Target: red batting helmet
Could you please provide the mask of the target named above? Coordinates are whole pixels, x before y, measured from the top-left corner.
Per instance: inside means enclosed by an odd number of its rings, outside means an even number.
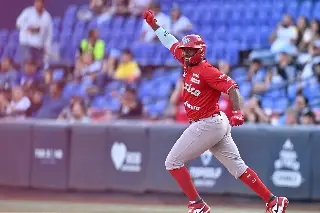
[[[198,50],[195,55],[194,55],[189,59],[189,63],[192,64],[196,64],[200,63],[203,59],[206,51],[206,45],[202,38],[198,35],[192,34],[191,35],[187,35],[183,38],[181,43],[179,46],[179,48],[191,48],[198,49]]]

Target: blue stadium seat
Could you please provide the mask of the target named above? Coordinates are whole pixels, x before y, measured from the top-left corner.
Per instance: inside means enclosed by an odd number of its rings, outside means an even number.
[[[229,43],[226,49],[226,53],[225,60],[229,62],[231,65],[235,65],[238,64],[239,60],[239,43],[237,41],[233,41]]]
[[[153,82],[145,82],[143,85],[142,83],[138,89],[138,96],[141,98],[147,96],[151,96],[152,92],[153,91],[155,86]]]
[[[106,97],[102,96],[96,96],[93,101],[91,105],[93,108],[104,109],[105,109],[108,103],[107,104],[107,100]]]
[[[261,48],[266,48],[270,46],[269,41],[269,36],[270,36],[272,31],[271,30],[268,26],[261,26],[261,27],[258,34],[260,43],[260,46],[261,44],[260,48],[263,47]]]
[[[243,29],[238,26],[236,26],[231,28],[230,28],[227,33],[227,35],[224,35],[227,37],[227,41],[229,42],[233,41],[237,41],[239,44],[241,40],[241,34],[243,33]]]
[[[213,47],[213,53],[214,57],[216,60],[220,60],[225,59],[226,52],[225,49],[225,45],[226,47],[225,43],[221,42],[218,42],[214,44]]]
[[[270,12],[268,11],[260,10],[257,15],[256,21],[256,25],[260,26],[263,25],[267,25],[270,19]]]
[[[239,82],[237,83],[241,82],[245,81],[247,74],[247,68],[243,67],[239,67],[234,69],[233,69],[230,75],[232,78],[233,79],[237,82]]]
[[[294,17],[295,18],[299,17],[298,16],[298,8],[299,6],[297,1],[292,1],[288,2],[288,5],[286,9],[286,13]]]
[[[111,21],[112,29],[121,29],[123,24],[124,24],[124,20],[125,20],[123,16],[115,16],[117,17],[113,17]]]
[[[53,20],[53,24],[55,29],[60,29],[62,20],[60,17],[54,17]]]
[[[261,101],[262,108],[265,109],[272,109],[273,107],[274,100],[268,97],[263,97]]]
[[[248,9],[248,10],[243,12],[242,14],[242,18],[240,22],[242,26],[247,27],[245,26],[250,26],[255,24],[256,14],[252,11]]]
[[[226,27],[219,27],[215,32],[213,36],[213,39],[215,42],[220,41],[218,42],[222,41],[226,41],[226,37],[227,31]]]
[[[172,85],[170,83],[166,83],[164,80],[164,82],[156,87],[157,89],[153,91],[156,91],[156,94],[152,94],[156,96],[154,97],[160,98],[158,99],[166,98],[168,99],[171,93],[172,89]]]
[[[272,111],[276,113],[280,113],[280,114],[285,112],[286,108],[287,108],[288,104],[289,103],[287,98],[285,97],[277,99],[277,101],[274,101],[272,107]]]
[[[320,1],[319,1],[317,2],[316,2],[312,13],[312,17],[315,19],[320,20]]]
[[[250,82],[239,82],[239,89],[242,96],[246,99],[248,99],[251,95],[252,86]]]
[[[312,7],[313,5],[311,1],[304,1],[302,2],[301,3],[299,12],[299,16],[303,16],[309,19],[310,19],[312,15],[311,10],[312,12]]]
[[[241,38],[241,44],[240,49],[244,50],[249,49],[255,46],[255,44],[260,43],[260,39],[258,35],[257,34],[256,28],[252,26],[248,26],[245,31],[244,31],[240,34]]]

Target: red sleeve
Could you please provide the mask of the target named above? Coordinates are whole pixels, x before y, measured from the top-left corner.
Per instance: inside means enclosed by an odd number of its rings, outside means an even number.
[[[182,50],[178,48],[179,44],[179,42],[177,42],[171,46],[170,51],[174,57],[178,60],[179,60],[179,62],[183,64],[182,54]]]
[[[228,94],[231,88],[238,88],[238,86],[236,82],[228,76],[225,74],[224,74],[216,68],[210,65],[210,66],[205,67],[205,70],[201,74],[205,81],[213,88],[221,92]]]

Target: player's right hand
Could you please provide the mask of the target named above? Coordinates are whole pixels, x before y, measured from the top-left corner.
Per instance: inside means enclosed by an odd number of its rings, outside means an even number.
[[[153,11],[151,10],[146,10],[145,12],[144,10],[143,17],[150,26],[155,24],[157,21],[155,18],[155,15]]]

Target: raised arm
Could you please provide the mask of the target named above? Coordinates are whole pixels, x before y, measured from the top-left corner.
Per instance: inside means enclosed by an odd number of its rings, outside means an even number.
[[[148,24],[155,32],[160,41],[166,48],[170,50],[173,45],[177,43],[178,43],[178,41],[174,36],[169,33],[163,28],[158,25],[153,12],[154,11],[148,10],[143,13],[144,20],[145,19]]]

